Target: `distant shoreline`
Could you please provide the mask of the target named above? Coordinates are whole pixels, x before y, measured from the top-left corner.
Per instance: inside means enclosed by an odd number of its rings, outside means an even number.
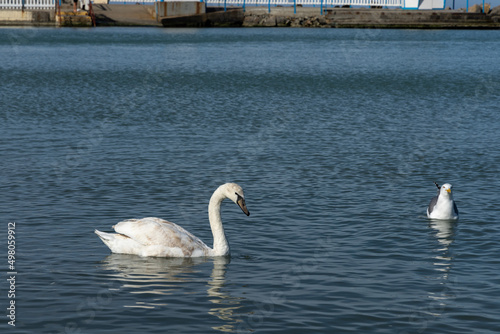
[[[458,10],[412,10],[369,8],[325,8],[322,13],[320,7],[297,7],[295,11],[293,7],[272,7],[270,11],[265,7],[230,8],[226,11],[222,8],[207,7],[205,12],[199,14],[169,17],[160,17],[152,5],[130,5],[108,4],[103,5],[95,4],[94,9],[97,26],[201,27],[311,27],[334,28],[387,28],[410,29],[500,29],[500,6],[493,9],[489,14],[465,12]],[[74,15],[71,11],[57,18],[53,11],[24,11],[22,15],[12,10],[0,10],[0,26],[90,26],[89,16],[81,15]]]

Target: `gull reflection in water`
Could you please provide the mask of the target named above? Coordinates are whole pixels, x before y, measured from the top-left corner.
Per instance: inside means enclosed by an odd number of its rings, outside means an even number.
[[[431,220],[429,224],[431,228],[436,230],[435,236],[441,247],[435,250],[439,253],[434,259],[441,261],[434,263],[438,267],[436,270],[448,273],[451,266],[451,262],[452,258],[450,254],[450,247],[454,239],[455,221],[445,220]]]
[[[102,267],[113,272],[111,276],[118,279],[122,284],[118,290],[128,289],[131,294],[143,294],[170,295],[185,290],[185,284],[192,282],[199,282],[199,273],[203,271],[202,264],[213,263],[213,269],[207,280],[207,293],[210,302],[215,306],[210,308],[207,313],[224,321],[224,325],[212,328],[224,332],[234,332],[236,324],[242,320],[235,317],[234,312],[241,307],[241,298],[232,297],[224,288],[226,282],[225,277],[230,258],[226,257],[206,258],[168,258],[140,257],[135,255],[111,254],[102,261]],[[168,298],[158,297],[147,302],[136,300],[134,305],[127,305],[124,307],[149,308],[155,308],[167,306]]]
[[[436,231],[435,236],[439,244],[438,248],[434,250],[438,254],[434,257],[435,261],[433,262],[436,271],[440,272],[440,277],[442,288],[438,293],[432,292],[428,296],[438,304],[433,307],[432,315],[440,316],[445,306],[445,301],[456,297],[453,289],[455,282],[450,279],[450,273],[452,266],[453,257],[451,253],[451,246],[454,240],[455,234],[455,230],[457,222],[453,220],[430,220],[429,227]]]

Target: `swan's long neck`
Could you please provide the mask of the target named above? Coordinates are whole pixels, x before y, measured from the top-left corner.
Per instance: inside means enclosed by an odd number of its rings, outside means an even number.
[[[223,193],[219,187],[213,194],[210,200],[208,209],[209,215],[209,220],[213,236],[213,255],[218,256],[229,255],[229,245],[225,236],[224,229],[222,223],[220,209],[222,201],[227,197]]]

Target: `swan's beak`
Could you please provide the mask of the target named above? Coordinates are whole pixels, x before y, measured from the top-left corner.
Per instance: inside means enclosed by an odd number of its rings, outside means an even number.
[[[250,213],[247,208],[245,202],[244,198],[238,195],[237,204],[246,215],[249,216],[250,214]]]

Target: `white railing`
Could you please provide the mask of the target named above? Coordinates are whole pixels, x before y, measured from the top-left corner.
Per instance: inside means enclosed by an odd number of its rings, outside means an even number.
[[[50,9],[54,9],[56,4],[55,1],[59,0],[0,0],[0,9],[16,9],[29,10]]]
[[[207,5],[228,6],[236,6],[240,7],[247,6],[269,6],[273,7],[280,6],[292,6],[296,5],[311,6],[342,6],[346,5],[355,6],[373,6],[396,7],[402,7],[404,4],[404,0],[294,0],[218,0],[203,0]],[[150,4],[160,0],[110,0],[110,3],[137,3]],[[188,1],[192,2],[194,0],[163,0],[166,2],[177,1],[175,2],[184,1]]]

